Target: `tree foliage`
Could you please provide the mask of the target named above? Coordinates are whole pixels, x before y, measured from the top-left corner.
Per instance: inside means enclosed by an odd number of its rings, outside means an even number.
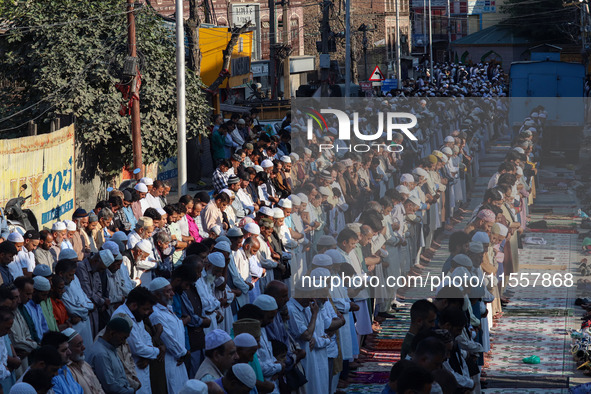
[[[91,171],[84,175],[91,177],[96,169],[104,178],[117,173],[125,166],[133,163],[129,116],[122,117],[118,113],[123,99],[114,86],[119,80],[114,70],[120,71],[127,51],[127,18],[125,2],[121,0],[30,0],[10,10],[3,9],[3,18],[11,21],[12,29],[0,37],[0,80],[13,82],[0,84],[0,120],[26,108],[22,113],[0,124],[0,130],[16,126],[36,117],[38,122],[46,122],[56,115],[76,115],[77,142],[82,146],[85,163]],[[143,157],[146,164],[176,155],[176,73],[174,35],[150,7],[144,6],[137,11],[136,18],[137,51],[143,61],[140,101]],[[200,81],[193,72],[187,69],[186,83],[187,139],[192,138],[205,131],[205,121],[210,109],[200,88]]]

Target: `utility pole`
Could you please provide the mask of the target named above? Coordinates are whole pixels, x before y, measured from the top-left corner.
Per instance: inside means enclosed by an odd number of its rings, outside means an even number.
[[[368,27],[363,24],[361,27],[363,34],[363,42],[362,40],[364,54],[365,72],[365,79],[368,79],[369,77],[368,71],[367,56],[368,41],[367,36],[367,28]]]
[[[430,61],[430,75],[429,82],[431,82],[433,78],[433,50],[432,45],[433,47],[432,26],[432,17],[431,0],[427,0],[429,1],[428,5],[429,11],[428,9],[429,15],[429,39]]]
[[[451,40],[451,18],[450,11],[451,13],[450,6],[450,0],[447,0],[447,22],[448,42],[448,62],[452,62]]]
[[[346,43],[345,66],[345,97],[350,97],[351,77],[351,40],[350,17],[350,12],[351,0],[345,0],[345,22],[346,32],[345,30],[346,38]]]
[[[177,80],[176,84],[177,90],[177,143],[178,154],[177,163],[178,173],[177,177],[178,183],[178,194],[179,198],[187,193],[187,166],[186,143],[186,127],[185,88],[185,71],[184,18],[184,2],[181,0],[176,0],[176,64]]]
[[[329,22],[330,0],[323,0],[322,4],[323,10],[323,15],[321,32],[322,44],[321,67],[321,97],[328,97],[328,83],[330,64],[329,45],[329,41],[330,27]]]
[[[131,96],[137,95],[138,100],[132,101],[131,112],[131,127],[133,154],[134,164],[134,168],[139,168],[140,172],[136,174],[136,179],[140,179],[143,175],[142,146],[141,139],[140,116],[140,106],[139,91],[136,91],[137,81],[138,76],[136,72],[136,76],[131,80]],[[137,59],[136,35],[135,28],[134,0],[127,0],[128,40],[128,55]]]
[[[426,42],[427,28],[426,24],[427,12],[427,0],[423,0],[423,19],[422,28],[423,46],[424,50],[423,51],[423,55],[426,56],[427,52],[427,46]]]
[[[396,65],[397,85],[397,89],[401,89],[401,59],[400,38],[399,15],[399,1],[395,0],[396,14]]]
[[[289,0],[282,0],[283,14],[283,35],[284,33],[283,41],[286,51],[289,46],[289,34],[290,28],[289,7]],[[284,99],[288,101],[291,97],[291,95],[290,88],[291,90],[290,77],[290,56],[289,51],[286,54],[283,65],[284,73]]]
[[[268,0],[269,10],[270,36],[270,58],[269,69],[271,88],[271,99],[277,98],[277,86],[276,82],[277,78],[277,74],[275,54],[276,36],[276,18],[275,11],[276,7],[275,0]]]

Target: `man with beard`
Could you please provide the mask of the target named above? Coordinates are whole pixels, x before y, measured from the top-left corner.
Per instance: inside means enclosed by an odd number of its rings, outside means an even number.
[[[133,320],[133,326],[129,337],[127,340],[136,365],[136,372],[141,384],[141,386],[137,393],[144,394],[151,394],[150,372],[149,361],[157,359],[162,360],[164,359],[166,349],[165,346],[156,347],[152,345],[152,339],[144,325],[144,320],[151,314],[156,301],[148,289],[141,287],[135,287],[129,294],[125,304],[120,306],[114,313],[115,316],[119,313],[127,314]]]
[[[61,357],[62,365],[57,374],[52,380],[53,384],[53,390],[55,394],[83,394],[85,393],[81,385],[75,381],[67,364],[68,364],[71,351],[69,350],[68,337],[62,333],[56,332],[47,332],[43,337],[41,344],[43,346],[51,346],[57,350]]]
[[[40,235],[39,244],[34,252],[35,260],[37,265],[42,264],[47,266],[52,267],[56,260],[53,255],[50,251],[53,241],[53,237],[51,233],[47,230],[43,230],[39,233]]]
[[[18,303],[14,312],[14,320],[9,337],[15,349],[16,354],[22,359],[22,369],[21,374],[26,369],[29,364],[28,356],[39,347],[40,339],[35,331],[33,322],[25,306],[32,298],[34,281],[30,278],[20,277],[14,284],[18,293]]]
[[[59,330],[63,330],[71,326],[68,315],[67,310],[62,300],[62,297],[65,292],[65,283],[64,279],[57,274],[51,277],[51,281],[52,287],[50,293],[50,298],[51,306],[55,320]],[[71,266],[75,266],[73,261]]]
[[[71,241],[74,249],[78,256],[78,260],[81,261],[90,254],[90,242],[87,234],[86,233],[86,228],[88,227],[89,219],[89,215],[84,209],[80,208],[73,213],[72,220],[75,222],[77,229],[74,233]]]
[[[49,328],[40,304],[47,299],[51,287],[50,283],[46,278],[40,277],[36,277],[33,279],[34,283],[33,287],[34,289],[32,298],[25,306],[31,317],[35,327],[35,330],[40,338],[46,333],[49,331]]]
[[[150,282],[149,289],[157,300],[153,313],[149,317],[151,323],[155,326],[159,324],[164,328],[161,337],[166,347],[165,362],[165,368],[168,393],[176,393],[182,388],[183,384],[188,378],[187,371],[184,364],[186,359],[190,357],[190,353],[185,347],[185,333],[183,321],[176,316],[170,304],[172,303],[174,295],[173,289],[169,281],[163,277],[159,277]]]
[[[68,337],[68,341],[70,353],[68,366],[74,378],[82,387],[85,394],[104,394],[102,387],[90,364],[85,361],[84,351],[86,350],[83,339],[73,328],[68,328],[61,333]]]
[[[239,252],[242,246],[243,236],[242,230],[236,227],[231,227],[226,234],[226,235],[230,241],[230,253],[228,254],[229,260],[228,265],[227,263],[228,271],[227,280],[230,287],[235,294],[235,301],[232,305],[232,311],[235,316],[238,309],[239,309],[248,302],[248,292],[254,286],[243,278],[247,276],[242,276],[241,269],[243,270],[246,259],[243,253]],[[241,268],[238,268],[236,260],[237,255],[241,264]]]
[[[204,382],[214,381],[222,377],[232,366],[239,359],[236,351],[236,347],[231,337],[224,331],[219,329],[215,329],[206,335],[205,342],[205,354],[206,358],[195,375],[195,379],[198,379]]]
[[[53,224],[51,231],[52,231],[53,243],[49,251],[53,254],[54,260],[58,260],[59,255],[61,251],[61,246],[67,238],[67,228],[65,222],[57,222]]]

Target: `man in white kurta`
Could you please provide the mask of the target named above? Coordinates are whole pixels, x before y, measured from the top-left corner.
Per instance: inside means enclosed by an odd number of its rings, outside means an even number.
[[[271,393],[279,393],[278,379],[272,380],[273,376],[277,375],[284,370],[285,364],[277,361],[273,354],[272,344],[268,338],[266,330],[262,329],[273,321],[274,317],[278,310],[278,306],[274,298],[266,294],[262,294],[257,297],[253,304],[261,309],[266,314],[272,315],[273,318],[265,318],[261,324],[260,348],[258,349],[257,353],[263,376],[267,380],[272,381],[275,385],[275,390]]]
[[[150,316],[150,320],[153,325],[161,324],[163,328],[161,338],[166,347],[165,360],[165,371],[169,393],[178,393],[188,379],[187,370],[185,366],[184,361],[190,354],[185,347],[185,332],[183,323],[174,313],[170,305],[175,295],[169,280],[159,277],[150,282],[149,289],[155,296],[159,302],[153,307],[153,312]]]
[[[147,289],[143,287],[137,287],[129,293],[126,303],[120,306],[113,314],[114,316],[121,313],[129,316],[133,322],[133,326],[129,337],[127,341],[136,366],[136,373],[142,387],[135,394],[151,394],[150,371],[149,363],[145,368],[139,368],[138,363],[141,363],[143,359],[151,360],[155,359],[164,352],[164,347],[160,348],[153,346],[152,338],[145,328],[143,320],[152,312],[152,300]]]
[[[72,326],[82,337],[85,343],[94,343],[93,339],[92,330],[89,314],[95,307],[93,303],[84,292],[77,276],[74,276],[74,278],[65,288],[66,290],[62,297],[62,300],[70,317],[75,316],[79,317],[81,320]]]

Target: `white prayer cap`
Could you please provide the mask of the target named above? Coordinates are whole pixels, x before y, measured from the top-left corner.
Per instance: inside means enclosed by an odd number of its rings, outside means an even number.
[[[222,227],[218,225],[215,225],[209,230],[215,233],[218,237],[222,232]]]
[[[292,204],[291,200],[287,199],[281,199],[278,204],[281,207],[286,209],[290,209],[292,208]]]
[[[195,379],[189,379],[177,394],[207,394],[209,390],[207,384],[199,380]]]
[[[68,220],[64,220],[64,222],[66,225],[67,232],[68,231],[76,231],[77,229],[76,223],[72,221]]]
[[[225,266],[225,258],[223,254],[219,252],[214,252],[210,254],[209,254],[207,258],[210,263],[214,266],[220,268],[224,268]]]
[[[415,181],[413,176],[410,174],[402,174],[400,180],[401,183],[408,182],[413,182]]]
[[[227,189],[224,189],[220,192],[227,194],[230,198],[234,198],[235,196],[234,192],[232,190],[225,188]]]
[[[508,232],[508,228],[504,225],[500,223],[495,223],[492,228],[491,231],[492,234],[497,234],[503,236],[507,236]]]
[[[205,351],[215,349],[219,347],[232,340],[228,333],[223,330],[219,329],[215,329],[207,334],[205,338]]]
[[[134,247],[135,248],[137,248],[144,252],[149,254],[150,253],[152,252],[152,247],[151,242],[146,239],[142,239],[144,240],[140,240]]]
[[[313,265],[321,267],[327,267],[332,266],[333,262],[333,260],[329,255],[325,254],[319,254],[315,256],[314,256],[312,261],[312,265]]]
[[[273,218],[276,219],[280,219],[285,217],[285,215],[282,209],[278,208],[275,208],[273,211]]]
[[[262,161],[261,166],[263,169],[270,168],[274,166],[272,161],[268,159],[266,159]]]
[[[428,175],[427,171],[422,168],[418,167],[413,170],[413,173],[419,176],[428,177]]]
[[[262,167],[258,165],[254,165],[253,167],[254,169],[257,173],[262,172],[264,171],[263,167]]]
[[[476,253],[480,253],[484,252],[484,248],[482,243],[481,242],[477,242],[473,241],[469,243],[469,248],[470,252]]]
[[[332,260],[332,264],[339,264],[346,263],[346,261],[345,256],[341,254],[338,250],[334,249],[330,249],[325,252],[325,255],[328,255]]]
[[[226,236],[220,236],[216,238],[215,243],[216,244],[223,242],[225,242],[229,244],[231,244],[231,243],[230,239]]]
[[[318,190],[321,194],[328,197],[332,197],[333,196],[333,192],[327,187],[323,186],[324,187],[319,187]]]
[[[146,185],[146,186],[150,186],[153,185],[153,179],[148,177],[142,177],[139,182]]]
[[[162,216],[167,215],[167,212],[161,208],[158,208],[156,209],[158,213]]]
[[[34,282],[34,289],[40,291],[50,291],[51,287],[51,285],[48,279],[44,277],[40,276],[38,276],[33,278]]]
[[[134,187],[135,190],[141,193],[147,193],[148,191],[148,190],[147,186],[143,183],[137,183]]]
[[[251,234],[258,235],[260,234],[260,227],[255,223],[247,223],[243,228],[245,231]]]
[[[261,294],[254,300],[253,304],[258,307],[263,311],[273,311],[278,309],[278,306],[276,300],[272,297],[266,294]]]
[[[112,240],[115,241],[123,242],[128,240],[128,236],[122,231],[116,231],[111,237]]]
[[[287,163],[291,164],[292,162],[290,157],[286,155],[287,156],[282,156],[280,160],[285,163]]]
[[[289,155],[292,159],[293,157],[293,161],[299,161],[300,157],[297,153],[293,152]]]
[[[308,155],[311,155],[312,153],[312,151],[308,148],[304,148],[304,153]]]
[[[409,199],[410,201],[419,207],[422,205],[421,201],[418,197],[414,196],[410,196]]]
[[[469,268],[473,266],[472,260],[467,256],[464,254],[458,254],[452,258],[452,261],[461,266],[463,266]]]
[[[513,150],[521,154],[524,154],[525,152],[523,148],[519,147],[515,147],[514,149],[513,147]]]
[[[256,376],[254,371],[250,365],[245,363],[239,363],[232,366],[232,371],[238,380],[246,386],[251,389],[255,388],[256,384]]]
[[[67,229],[66,224],[63,222],[55,222],[52,227],[52,231],[62,231]]]
[[[232,252],[231,249],[230,243],[223,241],[223,242],[216,243],[216,244],[213,248],[221,251],[230,253]]]
[[[154,225],[153,223],[153,219],[149,217],[145,216],[141,216],[138,220],[137,222],[137,226],[142,228],[146,227],[150,227]]]
[[[58,261],[65,260],[78,260],[78,256],[76,252],[72,249],[63,249],[65,250],[61,250],[58,257]]]
[[[293,207],[294,206],[299,206],[301,205],[301,201],[299,197],[297,195],[293,195],[293,194],[289,196],[289,200],[291,201]]]
[[[454,143],[455,141],[454,137],[452,136],[447,136],[446,138],[445,136],[444,143]]]
[[[451,148],[446,146],[447,147],[445,147],[441,150],[442,152],[443,153],[447,155],[453,155],[453,152]]]
[[[148,288],[149,292],[154,292],[162,289],[171,284],[170,283],[167,279],[166,279],[162,277],[156,277],[149,283]]]
[[[516,170],[517,175],[521,175],[522,176],[524,175],[523,170],[519,165],[518,167],[517,165]]]
[[[236,227],[231,227],[226,233],[227,236],[230,237],[239,237],[243,235],[243,233],[240,228]]]
[[[21,383],[16,383],[10,390],[10,394],[37,394],[37,390],[32,386],[28,383],[20,382]]]
[[[24,243],[24,239],[22,235],[18,232],[16,231],[12,231],[8,236],[7,240],[14,243]]]
[[[301,204],[307,204],[309,201],[308,197],[303,193],[298,193],[297,195],[299,199],[300,197]]]
[[[257,341],[256,340],[251,334],[247,333],[242,333],[234,337],[234,342],[236,346],[237,347],[246,348],[253,347],[257,347],[258,345]]]
[[[101,250],[100,252],[99,250],[99,255],[102,262],[107,268],[115,261],[113,253],[109,250]]]
[[[264,215],[271,217],[273,216],[273,209],[269,207],[265,206],[262,207],[261,206],[258,212]]]
[[[490,243],[490,239],[487,233],[485,232],[479,231],[474,234],[472,238],[472,241],[476,242],[480,242],[484,244],[489,243]]]
[[[406,194],[410,194],[410,190],[404,185],[400,185],[396,187],[396,189],[399,193]]]
[[[73,328],[67,327],[69,328],[64,329],[61,333],[67,336],[68,338],[68,342],[69,342],[76,337],[76,336],[80,334],[75,330]]]

